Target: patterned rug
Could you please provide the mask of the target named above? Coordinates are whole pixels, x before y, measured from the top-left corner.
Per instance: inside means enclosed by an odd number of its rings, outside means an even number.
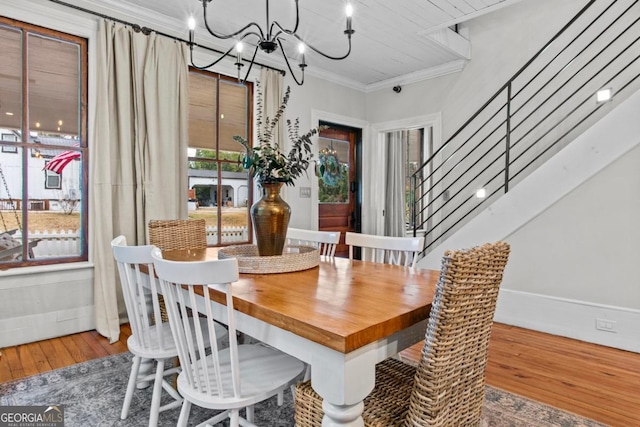
[[[0,384],[0,406],[39,405],[64,405],[65,427],[132,426],[143,426],[148,424],[148,409],[151,398],[151,388],[137,390],[134,394],[128,418],[120,421],[121,407],[131,364],[131,354],[125,353],[86,362],[19,380]],[[600,427],[604,425],[492,387],[487,386],[483,416],[482,427]],[[294,425],[291,393],[285,393],[285,404],[278,408],[275,398],[256,406],[255,415],[257,425],[268,427],[290,427]],[[212,416],[213,412],[193,406],[188,425],[194,425]],[[179,408],[161,413],[159,426],[175,426],[179,413]]]

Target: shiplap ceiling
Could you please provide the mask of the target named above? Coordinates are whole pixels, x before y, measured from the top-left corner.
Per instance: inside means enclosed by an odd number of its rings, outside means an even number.
[[[339,61],[328,60],[312,52],[307,53],[308,73],[363,90],[374,90],[382,87],[411,82],[459,70],[470,57],[470,44],[463,34],[455,33],[451,27],[521,0],[351,0],[354,8],[353,25],[354,30],[352,54],[346,59]],[[211,47],[227,49],[230,45],[208,35],[203,25],[201,1],[195,0],[69,0],[74,4],[106,7],[127,17],[140,17],[139,24],[159,22],[172,28],[174,32],[184,29],[179,36],[187,38],[186,21],[193,14],[198,22],[195,41]],[[344,33],[346,0],[299,0],[300,16],[299,34],[319,49],[333,55],[340,55],[346,51],[347,45]],[[233,32],[253,20],[264,27],[265,19],[265,0],[214,0],[209,5],[210,25],[222,32]],[[294,20],[294,0],[274,0],[270,2],[271,20],[278,20],[283,26],[292,27]],[[281,68],[286,67],[278,51],[269,55],[259,52],[257,60]],[[285,46],[293,62],[298,60],[296,45]]]

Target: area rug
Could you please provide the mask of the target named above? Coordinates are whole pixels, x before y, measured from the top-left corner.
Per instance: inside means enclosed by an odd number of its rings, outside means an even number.
[[[144,426],[148,424],[148,409],[151,399],[151,388],[135,391],[128,418],[120,421],[120,412],[132,359],[131,353],[124,353],[82,363],[15,381],[0,384],[0,406],[64,405],[65,427]],[[604,425],[516,395],[502,390],[487,386],[481,427],[600,427]],[[291,393],[285,393],[285,404],[278,407],[275,398],[257,405],[255,411],[255,421],[257,425],[267,427],[294,427]],[[193,406],[188,425],[194,425],[211,417],[215,413]],[[159,426],[175,426],[179,415],[179,408],[160,413]]]

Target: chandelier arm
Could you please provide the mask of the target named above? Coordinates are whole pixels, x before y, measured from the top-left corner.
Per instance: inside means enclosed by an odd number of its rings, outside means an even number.
[[[242,82],[246,81],[250,73],[254,63],[258,49],[259,49],[259,45],[256,45],[251,61],[244,78],[242,81]],[[284,73],[284,71],[281,72]]]
[[[334,56],[326,54],[307,42],[295,33],[289,35],[291,35],[297,39],[315,52],[319,54],[328,59],[335,60],[341,60],[346,58],[350,55],[352,46],[351,41],[351,34],[347,34],[348,40],[348,50],[344,55],[340,56]],[[286,30],[283,31],[286,32]]]
[[[290,35],[296,33],[298,29],[300,20],[299,19],[299,7],[298,0],[295,0],[296,16],[296,22],[293,30],[286,30],[276,21],[272,21],[269,32],[272,40],[276,40],[280,34],[285,33]],[[274,36],[273,31],[276,25],[280,30]]]
[[[205,27],[210,34],[217,38],[224,39],[229,39],[234,37],[251,27],[254,26],[258,29],[260,39],[263,40],[264,36],[263,32],[260,26],[255,22],[251,22],[243,27],[237,31],[227,35],[218,33],[213,30],[210,26],[208,22],[207,15],[207,1],[203,1],[203,18]],[[252,34],[258,34],[253,32],[252,32]]]
[[[193,57],[193,45],[191,45],[190,48],[190,54],[191,66],[199,70],[205,70],[215,65],[230,54],[231,50],[236,46],[233,46],[230,48],[217,59],[211,63],[207,65],[203,66],[199,66],[195,64]]]
[[[301,79],[299,82],[295,75],[293,71],[281,41],[280,39],[276,39],[279,45],[287,66],[291,74],[291,75],[295,82],[298,86],[302,86],[304,82],[304,69],[305,65],[300,65],[300,66],[302,73]]]

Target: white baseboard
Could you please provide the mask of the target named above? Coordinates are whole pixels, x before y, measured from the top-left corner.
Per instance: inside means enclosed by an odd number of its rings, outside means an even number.
[[[0,348],[23,344],[95,329],[94,310],[94,306],[87,306],[69,309],[31,315],[0,320]]]
[[[593,303],[560,298],[506,289],[501,289],[495,316],[495,322],[516,326],[620,349],[640,353],[640,310],[636,310]],[[614,332],[596,329],[596,319],[601,319],[610,324],[614,323]]]

